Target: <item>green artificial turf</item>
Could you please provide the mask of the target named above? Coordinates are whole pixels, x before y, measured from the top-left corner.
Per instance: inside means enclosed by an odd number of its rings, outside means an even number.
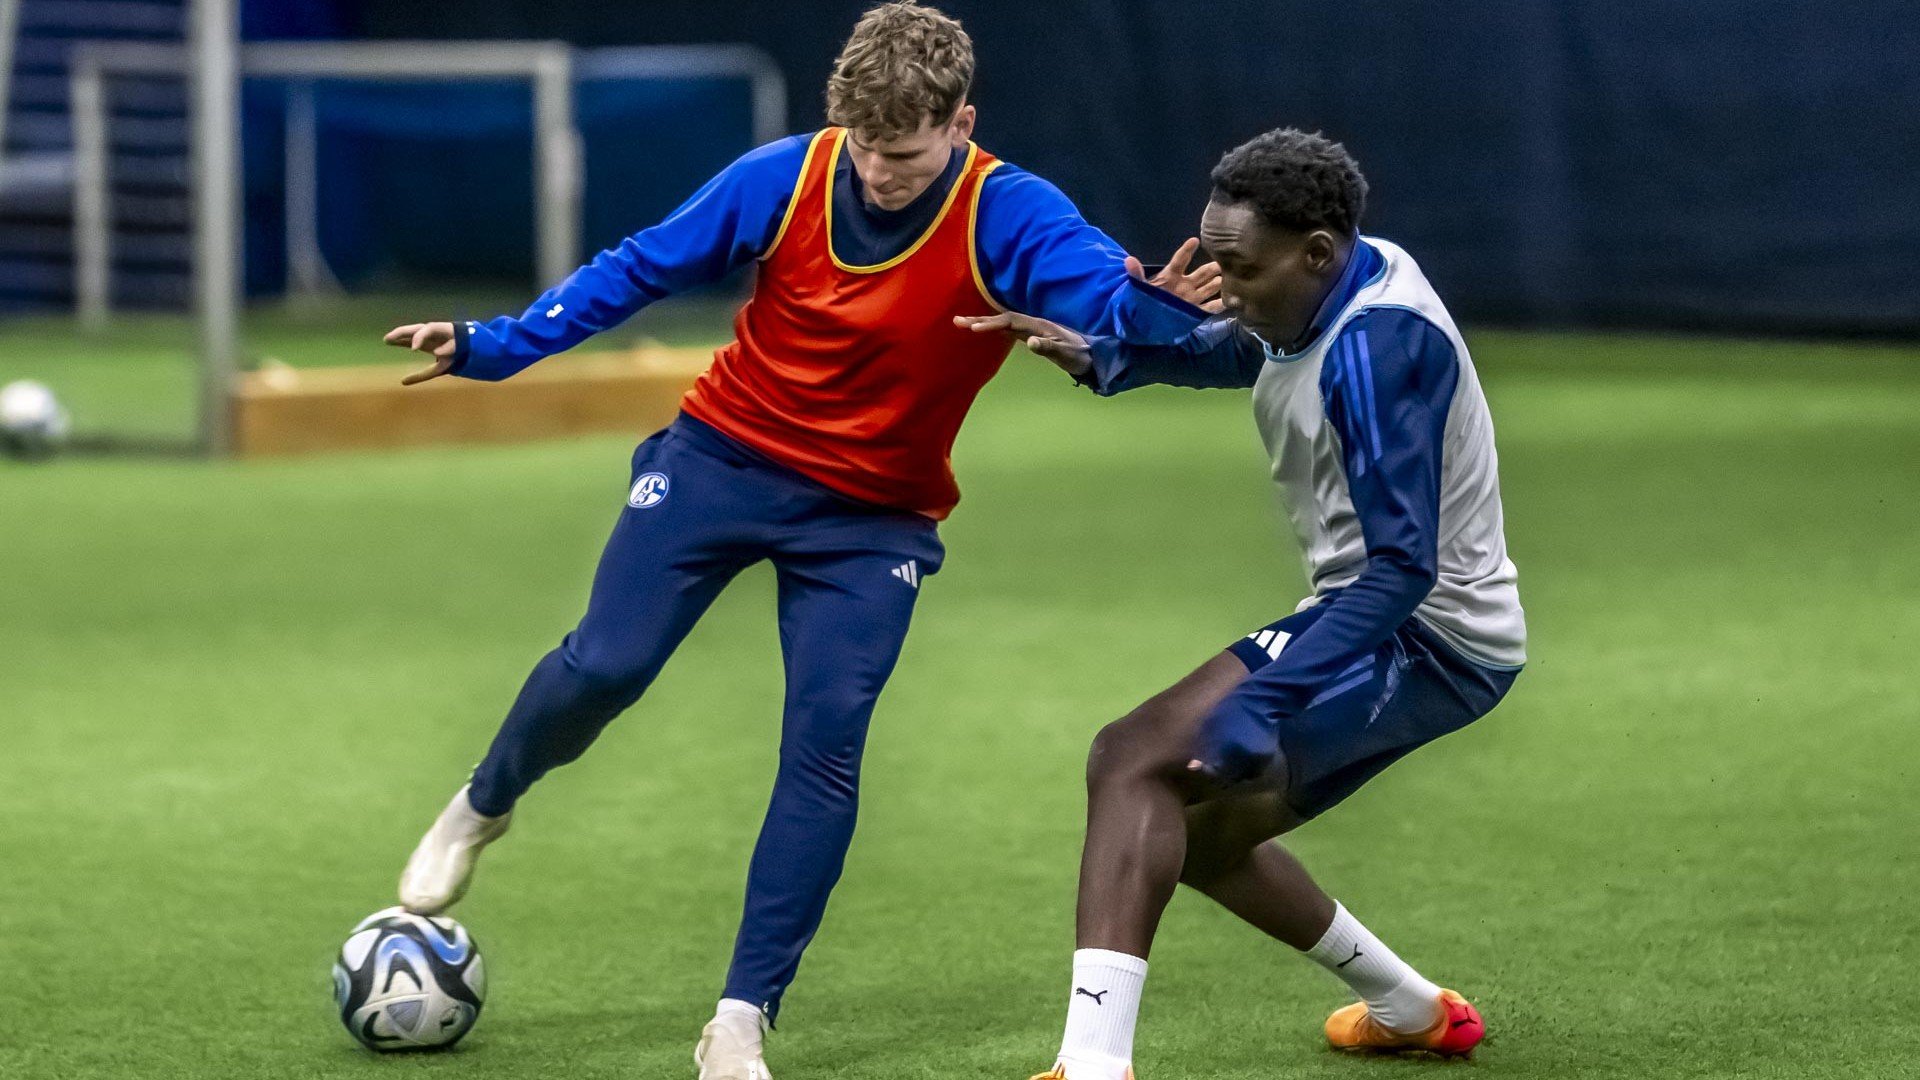
[[[0,468],[0,1078],[692,1077],[689,1050],[721,984],[749,851],[775,762],[780,683],[770,575],[752,572],[726,593],[649,694],[588,756],[539,787],[459,911],[487,953],[493,993],[473,1037],[451,1054],[382,1058],[358,1049],[331,1015],[328,963],[348,927],[385,904],[411,844],[478,757],[527,669],[577,618],[601,539],[623,503],[630,438],[239,463],[97,457]],[[1533,633],[1533,664],[1495,715],[1409,759],[1291,842],[1331,891],[1430,976],[1477,999],[1493,1032],[1473,1066],[1339,1058],[1318,1037],[1340,984],[1189,894],[1174,903],[1153,959],[1138,1047],[1142,1080],[1417,1076],[1878,1078],[1920,1075],[1914,984],[1920,756],[1920,353],[1880,348],[1485,333],[1472,337],[1499,426],[1510,540]],[[1050,1064],[1066,999],[1084,748],[1097,727],[1298,600],[1301,573],[1279,527],[1244,395],[1151,390],[1101,403],[1019,355],[978,406],[956,456],[967,499],[945,529],[948,568],[932,581],[872,737],[861,832],[826,923],[792,989],[770,1059],[781,1079],[1023,1078]],[[0,370],[18,370],[24,331],[0,339]]]

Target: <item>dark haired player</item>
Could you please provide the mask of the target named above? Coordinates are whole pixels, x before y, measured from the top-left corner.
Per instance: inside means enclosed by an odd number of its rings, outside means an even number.
[[[1230,151],[1216,167],[1201,238],[1221,268],[1226,313],[1172,345],[1138,345],[1116,337],[1084,337],[1046,321],[1012,313],[962,321],[976,330],[1009,330],[1103,396],[1150,383],[1252,390],[1256,419],[1315,594],[1291,614],[1248,636],[1098,734],[1089,759],[1089,826],[1081,868],[1075,961],[1066,1032],[1053,1079],[1116,1080],[1131,1076],[1132,1039],[1150,943],[1177,882],[1189,885],[1342,978],[1361,1000],[1328,1018],[1326,1036],[1338,1049],[1469,1053],[1485,1032],[1474,1006],[1423,977],[1324,892],[1275,838],[1331,808],[1403,755],[1488,713],[1507,691],[1524,661],[1524,619],[1505,547],[1491,419],[1464,342],[1418,265],[1396,245],[1356,233],[1368,186],[1345,148],[1318,135],[1280,129]]]

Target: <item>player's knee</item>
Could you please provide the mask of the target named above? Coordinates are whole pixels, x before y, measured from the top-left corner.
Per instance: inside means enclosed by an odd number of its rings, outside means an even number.
[[[612,650],[569,649],[566,656],[566,666],[573,679],[577,692],[583,701],[597,704],[611,702],[630,702],[638,697],[648,683],[648,673],[643,665]]]
[[[795,694],[787,702],[783,723],[783,741],[831,748],[847,746],[857,749],[865,740],[878,689],[855,685],[816,688]]]
[[[776,789],[791,807],[804,807],[808,817],[853,812],[858,800],[863,742],[857,739],[823,739],[799,737],[790,732],[782,741]]]
[[[781,747],[782,767],[831,776],[847,776],[856,773],[862,756],[875,695],[864,688],[850,686],[822,689],[798,695],[789,702],[783,724]]]
[[[798,770],[806,773],[832,776],[851,775],[857,773],[863,754],[865,740],[857,735],[814,731],[790,731],[781,738],[780,763],[783,772]]]
[[[1111,784],[1153,776],[1166,770],[1168,764],[1152,736],[1161,725],[1149,706],[1143,706],[1125,717],[1107,724],[1096,734],[1089,751],[1087,766],[1087,781],[1091,793]]]
[[[1090,792],[1096,791],[1115,777],[1124,759],[1127,737],[1123,720],[1108,723],[1097,732],[1089,748],[1086,766],[1086,782]]]

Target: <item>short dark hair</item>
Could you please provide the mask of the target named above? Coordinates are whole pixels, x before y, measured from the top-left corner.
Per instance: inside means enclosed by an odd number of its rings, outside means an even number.
[[[1343,234],[1355,233],[1364,212],[1368,185],[1357,164],[1344,146],[1317,133],[1285,127],[1264,133],[1227,152],[1211,172],[1215,200],[1250,204],[1268,223],[1300,233],[1322,228]]]

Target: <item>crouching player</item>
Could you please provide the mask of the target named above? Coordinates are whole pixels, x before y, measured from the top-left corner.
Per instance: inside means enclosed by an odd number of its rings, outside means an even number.
[[[1200,235],[1221,268],[1226,313],[1168,347],[1079,335],[1046,321],[1010,313],[964,321],[976,331],[1010,330],[1103,396],[1150,383],[1251,390],[1256,419],[1315,593],[1294,613],[1252,633],[1100,733],[1089,756],[1089,813],[1079,890],[1076,951],[1065,1036],[1055,1069],[1035,1080],[1119,1080],[1130,1076],[1133,1034],[1150,944],[1177,883],[1186,883],[1343,979],[1360,1000],[1332,1014],[1324,1032],[1337,1049],[1469,1053],[1484,1034],[1473,1005],[1425,978],[1323,891],[1275,838],[1330,809],[1403,755],[1484,715],[1506,694],[1524,660],[1524,620],[1504,539],[1492,423],[1467,350],[1452,320],[1413,259],[1396,245],[1356,233],[1368,186],[1344,147],[1313,134],[1280,129],[1229,152],[1216,168]]]

